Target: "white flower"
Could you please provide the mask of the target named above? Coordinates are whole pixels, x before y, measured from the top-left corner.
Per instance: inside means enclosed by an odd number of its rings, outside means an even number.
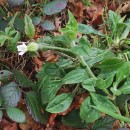
[[[17,48],[20,56],[21,55],[22,55],[28,51],[28,49],[26,45],[25,44],[24,42],[22,45],[18,45]]]

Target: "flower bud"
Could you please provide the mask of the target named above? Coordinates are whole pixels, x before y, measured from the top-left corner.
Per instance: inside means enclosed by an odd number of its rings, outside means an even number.
[[[37,43],[33,42],[32,42],[27,45],[28,51],[37,51],[39,47]]]

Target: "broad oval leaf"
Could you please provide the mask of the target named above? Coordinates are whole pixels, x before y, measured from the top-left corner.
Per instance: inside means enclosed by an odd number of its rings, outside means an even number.
[[[34,119],[35,120],[45,124],[47,121],[47,114],[46,113],[42,113],[41,109],[42,111],[42,106],[39,94],[35,92],[31,91],[27,93],[26,92],[25,98],[27,106],[28,109],[30,114],[31,114]]]
[[[73,109],[70,113],[65,116],[62,117],[62,122],[64,125],[76,128],[86,128],[87,125],[88,127],[88,124],[82,121],[79,115],[79,110]]]
[[[44,71],[46,74],[47,75],[52,78],[54,79],[55,78],[59,78],[63,77],[65,73],[62,68],[57,65],[58,64],[52,63],[46,63],[44,67]]]
[[[13,73],[7,70],[1,70],[0,73],[0,81],[3,82],[3,81],[6,82],[11,80],[9,79],[13,79]]]
[[[24,3],[24,0],[8,0],[8,4],[12,7],[20,5]]]
[[[16,79],[19,85],[24,88],[32,87],[33,86],[33,82],[25,75],[23,73],[16,69],[14,69],[13,72]]]
[[[130,95],[125,95],[121,94],[123,95],[117,96],[116,101],[116,106],[121,110],[125,111],[125,107],[126,101],[127,103],[130,99]]]
[[[59,81],[51,80],[48,78],[47,78],[43,81],[43,83],[44,81],[43,86],[41,90],[41,95],[43,105],[44,104],[50,102],[53,98],[54,100],[54,96],[55,97],[57,92],[60,88],[61,86],[61,82]]]
[[[81,82],[85,81],[88,77],[88,76],[87,72],[83,69],[77,69],[73,70],[66,74],[62,81],[63,84],[72,84]]]
[[[96,84],[96,82],[95,78],[91,78],[87,79],[83,82],[82,83],[83,88],[91,92],[95,92],[95,88],[94,88]]]
[[[78,31],[83,34],[93,34],[101,36],[104,36],[104,34],[103,34],[99,31],[95,29],[91,26],[83,24],[78,24]]]
[[[42,22],[41,25],[42,29],[45,30],[49,31],[54,30],[55,30],[55,26],[54,23],[48,20],[46,20]]]
[[[43,9],[44,13],[48,15],[52,15],[60,12],[66,7],[68,0],[53,0],[53,1],[46,4],[45,4]]]
[[[81,119],[85,121],[86,123],[90,123],[93,122],[99,118],[100,118],[101,115],[100,112],[95,109],[91,107],[91,102],[90,97],[87,97],[82,103],[80,109],[80,115]]]
[[[16,122],[21,123],[25,123],[25,119],[26,121],[25,116],[24,112],[17,108],[13,107],[8,107],[6,111],[7,114],[10,119]]]
[[[21,92],[18,87],[16,83],[12,82],[8,84],[1,87],[0,88],[0,94],[3,100],[3,105],[6,107],[12,106],[16,106],[19,101],[21,96]]]
[[[85,61],[86,61],[89,66],[92,66],[97,63],[109,58],[114,57],[114,55],[111,51],[107,50],[103,50],[96,48],[92,48],[86,56],[84,56]]]
[[[116,107],[108,98],[101,95],[95,93],[91,93],[91,95],[92,99],[94,103],[98,108],[98,106],[103,108],[104,109],[108,109],[108,110],[113,112],[117,112],[117,108]]]
[[[121,87],[120,89],[119,87],[119,91],[123,94],[130,94],[130,81],[126,81]]]
[[[59,113],[64,111],[71,105],[73,98],[74,94],[73,96],[73,92],[72,94],[68,93],[63,93],[59,95],[54,98],[47,106],[46,110],[51,113]]]
[[[93,125],[92,130],[111,130],[113,127],[113,125],[115,121],[115,119],[109,116],[106,116],[96,121]]]
[[[129,76],[130,68],[130,62],[126,62],[117,70],[116,77],[116,84],[118,84],[124,79],[128,76]]]
[[[85,56],[90,52],[91,48],[90,42],[88,41],[87,37],[83,36],[84,37],[81,37],[77,45],[72,48],[71,49],[72,52],[76,54],[81,56]]]
[[[105,69],[106,71],[106,69],[110,71],[116,70],[122,66],[124,64],[125,60],[117,58],[111,58],[104,60],[101,62],[99,62],[101,63],[95,66],[103,70]]]
[[[32,17],[32,21],[35,26],[39,24],[41,21],[42,17]]]
[[[33,38],[35,34],[35,28],[30,17],[29,17],[26,13],[24,19],[25,27],[25,31],[26,35],[30,38]]]

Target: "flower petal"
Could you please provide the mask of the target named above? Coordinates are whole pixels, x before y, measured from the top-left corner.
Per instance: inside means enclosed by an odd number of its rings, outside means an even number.
[[[18,54],[22,56],[25,52],[23,51],[19,52]]]
[[[22,45],[18,45],[17,47],[18,51],[21,51],[26,52],[28,50],[26,45],[25,44],[24,42]]]

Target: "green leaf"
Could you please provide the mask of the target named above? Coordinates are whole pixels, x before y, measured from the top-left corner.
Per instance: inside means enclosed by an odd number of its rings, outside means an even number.
[[[55,30],[55,27],[54,23],[48,20],[44,20],[41,24],[42,29],[45,30],[49,31],[54,30]]]
[[[48,78],[46,78],[43,84],[43,86],[41,90],[41,96],[43,105],[44,104],[50,102],[53,98],[54,100],[54,96],[55,97],[57,92],[61,87],[61,82],[59,81],[51,80]]]
[[[95,92],[95,87],[94,89],[96,82],[95,78],[90,78],[88,79],[87,79],[83,82],[82,83],[83,88],[91,92]]]
[[[78,32],[82,33],[83,34],[93,34],[101,36],[104,36],[104,34],[103,34],[99,31],[95,29],[91,26],[83,24],[78,24]]]
[[[104,80],[101,76],[101,78],[99,77],[97,78],[95,88],[101,89],[105,89],[109,87],[110,87],[113,82],[114,75],[112,75],[114,74],[110,75],[105,79]]]
[[[91,102],[90,97],[87,97],[82,103],[80,109],[80,115],[81,119],[85,121],[87,123],[91,123],[98,119],[98,117],[99,119],[101,115],[100,112],[95,109],[91,107]]]
[[[130,62],[126,62],[117,70],[116,77],[116,84],[117,84],[121,83],[119,82],[126,78],[129,74],[130,68]]]
[[[111,75],[106,79],[105,80],[105,85],[106,83],[105,88],[106,88],[110,87],[113,82],[114,75],[113,74]]]
[[[47,106],[46,110],[51,113],[59,113],[64,111],[71,105],[73,98],[74,94],[72,93],[73,94],[67,93],[63,93],[59,95],[54,98]]]
[[[1,109],[0,112],[0,122],[2,118],[3,117],[3,113]]]
[[[19,101],[21,96],[21,92],[18,87],[16,83],[12,82],[8,84],[1,87],[0,88],[0,94],[3,100],[3,105],[6,107],[12,106],[16,106]]]
[[[101,78],[97,78],[95,88],[102,89],[106,88],[106,85],[105,80],[104,80]]]
[[[12,72],[11,72],[7,70],[1,70],[0,73],[0,81],[2,82],[6,82],[11,80],[12,78],[13,80],[13,76]]]
[[[24,115],[23,111],[19,110],[18,108],[12,107],[8,107],[6,111],[7,114],[9,118],[16,122],[21,123],[25,123],[25,113]]]
[[[40,24],[40,23],[42,19],[42,17],[32,17],[32,21],[35,26],[39,24]]]
[[[116,100],[116,106],[118,106],[120,110],[121,110],[125,111],[125,107],[126,101],[127,103],[130,99],[130,95],[125,95],[121,94],[123,95],[117,96],[115,102]]]
[[[62,47],[66,47],[70,46],[70,44],[71,40],[67,37],[69,36],[63,35],[58,35],[54,37],[53,40],[54,44],[56,44],[56,46],[59,42]]]
[[[50,2],[46,4],[45,4],[43,9],[44,13],[48,15],[52,15],[60,12],[66,7],[68,0],[53,0],[55,1]]]
[[[91,48],[90,42],[88,41],[86,37],[83,36],[80,40],[77,45],[72,48],[71,49],[72,52],[78,55],[85,56],[90,52]]]
[[[77,69],[73,70],[66,74],[62,81],[63,84],[72,84],[81,82],[85,81],[88,77],[88,76],[87,72],[83,69]]]
[[[111,58],[104,60],[101,62],[99,62],[101,63],[95,66],[103,70],[104,70],[104,69],[108,71],[108,70],[111,71],[116,70],[121,67],[124,63],[125,61],[123,59],[115,58]]]
[[[73,61],[70,59],[68,59],[61,57],[56,64],[62,68],[66,69],[67,68],[71,67],[73,65]]]
[[[19,14],[19,12],[16,12],[15,15],[11,19],[8,24],[9,27],[13,27],[14,24],[14,22],[18,14]],[[17,0],[18,2],[17,3],[19,3],[20,1],[23,1],[23,0]],[[12,1],[12,0],[8,0],[8,1]],[[14,0],[13,1],[14,1]]]
[[[45,124],[47,121],[47,114],[44,112],[43,114],[41,110],[42,110],[42,106],[40,98],[39,93],[38,93],[31,91],[25,94],[25,98],[27,106],[27,108],[30,114],[31,114],[34,119],[35,120]]]
[[[8,4],[12,7],[14,7],[20,5],[24,3],[24,0],[8,0]]]
[[[16,31],[15,34],[16,35],[12,38],[14,39],[8,40],[12,43],[10,44],[14,44],[17,43],[20,39],[20,32]]]
[[[9,37],[7,36],[6,35],[4,32],[0,31],[0,46],[3,46],[5,42]]]
[[[71,40],[75,40],[77,37],[78,28],[78,24],[75,18],[72,13],[68,10],[69,20],[67,24],[66,23],[66,27],[61,29],[60,32],[62,32],[68,36]]]
[[[16,69],[14,69],[13,72],[16,79],[19,85],[23,88],[28,88],[33,86],[33,82],[25,75],[18,70]]]
[[[109,10],[108,15],[109,15],[108,20],[110,29],[112,29],[113,26],[113,29],[116,28],[117,23],[119,22],[121,18],[120,15],[111,10]]]
[[[119,87],[119,91],[123,94],[130,94],[130,81],[126,81],[121,87],[120,89]]]
[[[113,125],[115,121],[115,119],[109,116],[106,116],[100,119],[95,122],[92,128],[92,130],[109,130],[113,128]]]
[[[9,44],[7,44],[7,49],[10,51],[15,52],[17,49],[17,43],[20,39],[20,33],[18,31],[14,30],[12,32],[14,31],[14,34],[11,36],[10,37],[8,40]]]
[[[14,28],[19,31],[22,32],[24,32],[24,28],[25,24],[24,23],[24,19],[19,16],[18,15],[15,19],[14,24]]]
[[[46,74],[47,75],[52,78],[59,78],[63,77],[65,73],[61,67],[60,67],[55,63],[48,63],[44,64],[45,66],[44,67],[44,71]]]
[[[92,48],[86,56],[84,56],[85,61],[86,61],[89,66],[93,66],[94,64],[103,60],[106,59],[113,57],[114,57],[114,54],[108,50],[103,50],[96,48]]]
[[[98,107],[98,106],[103,108],[104,109],[108,109],[108,110],[113,112],[117,112],[117,109],[115,105],[106,97],[95,93],[91,93],[91,97],[95,105]]]
[[[126,25],[125,23],[118,23],[117,25],[117,29],[116,38],[121,40],[127,38],[128,35],[130,30]]]
[[[25,15],[24,19],[25,25],[25,31],[26,35],[30,38],[33,38],[35,34],[35,28],[30,17],[26,14]]]
[[[86,128],[86,127],[88,124],[84,122],[83,123],[79,115],[79,110],[73,109],[70,113],[65,116],[63,116],[61,121],[62,121],[63,124],[70,127],[79,128]]]
[[[3,100],[1,96],[0,97],[0,106],[2,106]]]

